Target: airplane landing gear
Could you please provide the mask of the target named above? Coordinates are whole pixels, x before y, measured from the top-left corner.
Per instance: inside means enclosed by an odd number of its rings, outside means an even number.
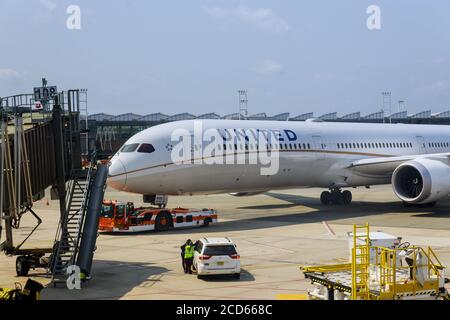
[[[329,205],[343,204],[347,205],[351,203],[352,201],[352,194],[350,191],[346,190],[342,192],[340,188],[330,188],[330,191],[326,191],[322,192],[320,199],[322,203],[322,204]]]

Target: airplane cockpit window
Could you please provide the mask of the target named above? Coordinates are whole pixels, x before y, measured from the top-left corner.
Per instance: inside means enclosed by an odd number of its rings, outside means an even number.
[[[145,144],[141,144],[141,145],[137,151],[141,153],[151,153],[155,151],[155,149],[152,144],[148,144],[144,143]]]
[[[137,143],[132,144],[124,145],[120,151],[123,152],[134,152],[137,148],[140,145]]]

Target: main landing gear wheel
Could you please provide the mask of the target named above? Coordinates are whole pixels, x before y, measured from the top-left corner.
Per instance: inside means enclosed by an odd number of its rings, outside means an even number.
[[[326,191],[322,192],[320,197],[321,203],[327,205],[332,203],[331,194],[329,191]]]
[[[340,189],[335,188],[330,190],[332,191],[325,191],[321,193],[320,199],[322,203],[322,204],[329,205],[343,204],[347,205],[351,203],[352,201],[352,194],[350,191],[346,190],[342,192],[341,191]]]
[[[350,191],[346,190],[342,192],[342,200],[343,204],[350,204],[352,201],[352,193]]]

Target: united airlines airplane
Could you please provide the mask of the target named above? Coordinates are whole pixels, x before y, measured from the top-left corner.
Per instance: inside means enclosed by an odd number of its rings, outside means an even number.
[[[313,119],[303,122],[228,120],[191,120],[166,123],[146,129],[130,138],[110,161],[108,184],[118,190],[141,194],[150,202],[158,195],[184,195],[230,193],[236,196],[252,195],[276,189],[317,187],[327,189],[320,196],[322,204],[351,204],[352,194],[345,188],[386,184],[391,184],[395,194],[406,205],[432,204],[450,195],[450,127],[434,125],[344,123],[323,122]],[[181,129],[185,138],[192,138],[188,144],[190,150],[184,154],[184,162],[173,157],[181,154],[179,145],[187,146],[185,142],[181,143],[180,134],[174,141],[174,133]],[[205,139],[205,133],[212,130],[217,132],[214,152],[205,152],[211,140]],[[258,161],[264,153],[272,163]],[[255,137],[262,132],[265,139],[263,143]],[[246,160],[245,164],[235,160],[239,157]],[[263,172],[271,165],[275,170]],[[257,161],[247,161],[252,155]],[[234,157],[235,163],[228,161],[230,157]],[[200,134],[202,139],[195,138]]]

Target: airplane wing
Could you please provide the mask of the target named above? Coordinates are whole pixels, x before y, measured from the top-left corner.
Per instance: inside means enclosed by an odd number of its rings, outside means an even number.
[[[396,168],[402,163],[408,161],[418,159],[429,159],[438,160],[446,163],[450,165],[450,153],[438,153],[434,154],[409,155],[405,156],[381,157],[357,160],[351,163],[348,168],[356,171],[362,174],[370,175],[383,176],[387,176],[391,175]]]

